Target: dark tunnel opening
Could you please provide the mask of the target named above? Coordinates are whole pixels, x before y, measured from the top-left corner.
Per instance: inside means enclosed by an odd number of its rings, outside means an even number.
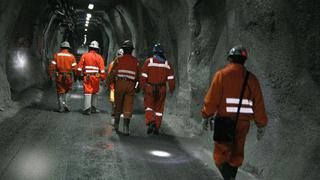
[[[211,134],[201,132],[201,117],[200,110],[203,105],[203,99],[215,72],[226,65],[226,52],[234,45],[241,44],[248,48],[249,59],[246,65],[260,80],[267,111],[270,121],[264,142],[255,141],[255,128],[253,123],[248,136],[250,143],[246,144],[246,160],[240,170],[253,175],[255,179],[319,179],[319,134],[320,122],[319,108],[320,56],[320,23],[320,15],[318,11],[320,4],[317,0],[303,1],[272,0],[268,1],[246,0],[235,1],[211,0],[177,0],[173,1],[147,0],[31,0],[12,0],[8,1],[0,0],[0,122],[15,115],[19,110],[45,98],[42,93],[47,91],[47,68],[55,53],[59,51],[59,44],[63,41],[69,41],[72,47],[71,51],[79,62],[81,54],[87,51],[91,41],[97,40],[101,47],[100,52],[107,66],[115,56],[122,42],[127,39],[132,40],[136,48],[133,53],[139,60],[141,64],[152,55],[152,46],[159,41],[165,48],[166,55],[174,67],[177,79],[177,88],[173,95],[167,98],[165,113],[168,120],[165,124],[166,132],[179,137],[198,137],[200,146],[211,152],[212,148]],[[135,103],[136,112],[144,111],[142,95],[137,95]],[[88,9],[89,2],[95,5],[93,10]],[[90,21],[87,27],[85,21]],[[203,160],[210,156],[203,156]],[[92,17],[87,19],[89,13]]]

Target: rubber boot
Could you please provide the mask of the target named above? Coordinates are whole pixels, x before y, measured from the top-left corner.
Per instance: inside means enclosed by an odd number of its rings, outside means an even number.
[[[68,107],[67,94],[63,94],[63,99],[64,111],[66,112],[70,112],[70,108]]]
[[[57,111],[61,113],[64,112],[64,108],[62,107],[64,107],[63,103],[64,105],[63,100],[63,94],[58,94],[58,110]]]
[[[119,129],[120,117],[115,117],[114,122],[114,128],[117,133],[119,133]]]
[[[88,115],[92,114],[91,113],[91,101],[92,95],[90,94],[86,94],[84,97],[84,107],[83,114]]]
[[[153,133],[156,127],[156,125],[154,121],[152,122],[148,125],[147,134],[149,134]]]
[[[130,134],[130,119],[126,118],[124,120],[123,132],[125,136],[129,136]]]
[[[100,113],[100,112],[97,108],[98,95],[96,94],[92,94],[91,109],[91,113]]]
[[[222,164],[219,169],[224,179],[225,180],[234,180],[236,176],[238,168],[236,167],[231,166],[229,163],[226,162]]]

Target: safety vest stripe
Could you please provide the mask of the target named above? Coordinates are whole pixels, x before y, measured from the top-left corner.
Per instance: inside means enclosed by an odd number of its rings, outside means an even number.
[[[128,70],[118,70],[118,73],[125,73],[133,75],[136,75],[136,72]]]
[[[247,114],[253,114],[254,112],[252,108],[240,108],[240,113]],[[226,107],[226,112],[231,113],[237,113],[238,109],[238,107]]]
[[[72,55],[71,54],[61,53],[56,54],[59,56],[64,56],[71,57]]]
[[[105,70],[102,70],[99,72],[104,73],[105,73]]]
[[[121,74],[119,74],[116,76],[123,78],[127,78],[133,80],[135,80],[135,77],[133,76]]]
[[[79,68],[76,70],[81,71],[82,71],[82,68]]]
[[[168,79],[169,80],[173,80],[174,78],[174,76],[168,76],[167,80]]]
[[[167,60],[165,63],[166,64],[154,63],[153,58],[151,58],[150,63],[149,62],[148,67],[158,67],[170,69],[170,65],[169,67],[168,62]]]
[[[72,65],[73,67],[77,65],[77,63],[73,63]]]
[[[55,65],[58,63],[55,61],[50,62]]]
[[[155,115],[159,117],[162,117],[164,115],[161,113],[156,112]]]
[[[85,66],[85,69],[92,69],[99,70],[99,68],[94,66]]]
[[[86,70],[86,73],[98,73],[100,71],[96,70]]]
[[[145,111],[153,111],[153,109],[152,109],[148,107],[147,107]]]
[[[237,106],[240,102],[240,99],[234,98],[226,98],[226,103],[229,104],[237,104]],[[242,105],[254,106],[253,105],[253,101],[248,99],[243,99],[242,101]]]
[[[148,74],[144,73],[140,74],[142,75],[142,77],[148,78]]]

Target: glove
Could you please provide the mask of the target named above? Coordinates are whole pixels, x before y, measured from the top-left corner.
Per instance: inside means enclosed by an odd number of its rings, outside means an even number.
[[[265,133],[265,128],[258,128],[257,131],[257,140],[260,141],[263,137]]]
[[[203,117],[202,122],[202,127],[204,131],[208,131],[209,119],[204,119]]]

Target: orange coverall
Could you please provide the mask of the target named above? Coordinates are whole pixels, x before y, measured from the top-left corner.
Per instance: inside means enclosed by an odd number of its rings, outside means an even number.
[[[214,147],[214,158],[216,166],[220,167],[222,163],[226,162],[235,167],[240,167],[244,159],[244,148],[246,137],[250,127],[250,120],[254,120],[258,128],[266,127],[268,119],[266,115],[263,97],[258,80],[254,74],[250,73],[247,86],[244,94],[242,104],[236,129],[236,136],[234,142],[232,143],[215,142]],[[244,80],[246,72],[246,68],[242,65],[234,63],[230,63],[226,67],[215,74],[210,87],[204,100],[204,106],[202,110],[202,115],[204,118],[208,118],[216,114],[222,117],[235,117],[236,115],[240,99],[240,93]]]
[[[142,68],[142,71],[140,80],[140,84],[143,89],[144,93],[144,103],[146,115],[145,120],[146,118],[146,123],[147,127],[151,122],[156,122],[156,130],[159,130],[163,116],[167,87],[167,82],[169,82],[169,89],[172,94],[175,88],[175,82],[174,71],[170,63],[167,60],[163,63],[160,62],[154,57],[146,60],[145,64]]]
[[[73,81],[72,78],[72,72],[74,71],[77,64],[75,57],[66,49],[62,49],[59,53],[54,54],[54,58],[51,62],[48,69],[48,74],[50,79],[52,78],[52,74],[56,71],[56,75],[55,82],[56,80],[57,93],[60,94],[64,94],[69,92],[72,88]]]
[[[140,68],[139,64],[138,59],[129,54],[124,55],[119,57],[114,61],[112,71],[110,77],[110,82],[107,82],[107,86],[113,83],[115,84],[115,117],[118,119],[123,112],[124,119],[131,119],[133,111],[134,98],[136,82],[137,82],[139,78]]]
[[[97,51],[92,50],[87,53],[83,54],[78,65],[77,64],[78,75],[82,73],[84,74],[84,91],[85,95],[96,94],[99,92],[100,78],[104,80],[106,75],[105,72],[105,68],[104,61],[101,55],[96,52]]]
[[[115,93],[115,87],[114,83],[111,83],[109,87],[110,89],[110,94],[109,99],[111,103],[114,103],[115,99],[114,95]],[[112,61],[109,65],[108,70],[108,74],[110,77],[111,73],[113,67],[114,61]]]

